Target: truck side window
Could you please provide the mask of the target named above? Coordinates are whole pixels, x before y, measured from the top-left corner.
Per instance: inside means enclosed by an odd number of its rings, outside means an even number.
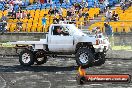
[[[70,33],[66,32],[64,27],[60,26],[54,26],[53,33],[53,35],[59,35],[68,36],[69,34]]]
[[[52,26],[51,31],[51,35],[53,35],[54,27],[55,26]]]
[[[59,27],[60,26],[54,26],[53,29],[53,35],[59,35],[58,31]]]

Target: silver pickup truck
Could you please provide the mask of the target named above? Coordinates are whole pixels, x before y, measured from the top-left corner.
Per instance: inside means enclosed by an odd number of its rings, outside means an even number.
[[[28,66],[33,65],[35,62],[40,65],[46,63],[47,59],[47,56],[55,56],[53,57],[60,55],[74,55],[75,57],[76,62],[78,66],[87,67],[97,65],[101,65],[106,62],[105,61],[106,52],[108,51],[110,44],[108,38],[103,36],[104,37],[100,37],[97,35],[89,35],[84,33],[73,24],[65,24],[61,23],[63,24],[51,24],[49,28],[48,34],[46,34],[46,38],[44,39],[40,39],[40,41],[25,41],[7,42],[14,45],[16,45],[17,48],[22,48],[18,46],[22,44],[24,49],[20,52],[19,57],[19,61],[21,65]]]

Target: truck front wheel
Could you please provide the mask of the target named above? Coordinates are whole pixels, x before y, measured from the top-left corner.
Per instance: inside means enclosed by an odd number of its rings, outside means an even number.
[[[34,57],[32,52],[28,50],[25,50],[21,52],[19,56],[19,61],[21,65],[26,66],[30,66],[34,64],[34,58],[33,60]]]
[[[106,58],[105,60],[105,54],[103,53],[97,53],[95,56],[94,62],[94,66],[100,66],[105,63]]]
[[[76,64],[77,62],[78,66],[81,66],[85,68],[88,67],[92,66],[94,58],[94,57],[90,49],[88,48],[80,48],[77,52],[75,56],[76,58]]]

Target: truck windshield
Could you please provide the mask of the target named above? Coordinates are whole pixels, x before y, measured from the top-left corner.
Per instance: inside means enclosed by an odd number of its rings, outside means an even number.
[[[79,29],[74,25],[73,24],[69,24],[67,25],[66,26],[67,30],[68,30],[70,35],[78,35],[82,36],[83,35],[87,35],[85,34]]]

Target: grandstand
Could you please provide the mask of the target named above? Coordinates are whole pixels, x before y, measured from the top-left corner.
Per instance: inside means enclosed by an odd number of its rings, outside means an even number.
[[[104,3],[100,2],[102,0],[87,0],[84,2],[83,2],[80,0],[70,0],[69,2],[65,2],[61,3],[60,2],[59,0],[50,0],[53,2],[43,2],[47,0],[22,0],[14,2],[11,0],[7,1],[0,2],[0,18],[2,18],[3,14],[8,18],[7,23],[7,32],[46,32],[48,31],[48,27],[53,23],[55,18],[58,19],[60,18],[60,15],[69,22],[69,21],[73,21],[77,27],[83,26],[87,27],[88,30],[92,30],[95,27],[100,27],[102,32],[106,31],[105,30],[104,26],[104,22],[106,19],[105,15],[104,14],[107,6]],[[132,6],[128,7],[125,11],[119,6],[112,10],[112,12],[114,11],[118,14],[119,18],[119,20],[115,22],[116,21],[109,22],[109,23],[112,27],[114,32],[124,32],[129,33],[127,32],[132,32],[132,16]],[[108,6],[113,7],[115,7],[116,4],[121,3],[117,1],[119,0],[108,0],[109,2]],[[56,14],[49,14],[50,9],[52,8],[52,10],[56,7],[58,11],[58,13]],[[98,18],[99,14],[101,16],[100,20],[97,21],[92,24],[91,24],[94,19],[95,21],[97,17]],[[71,16],[68,16],[68,11],[71,11],[74,10],[74,14],[73,12]],[[43,25],[42,20],[44,18],[46,18],[46,25]],[[12,4],[13,9],[11,11],[9,10],[11,6],[9,8],[8,5]],[[19,14],[18,17],[19,15],[18,19],[16,16],[14,18],[13,12],[15,12],[15,14]],[[75,5],[78,5],[79,3],[80,8],[75,9]],[[85,13],[89,14],[87,16],[82,14],[87,14]],[[19,16],[24,14],[26,15],[22,16]],[[59,11],[61,10],[62,12],[60,13]],[[84,6],[81,5],[85,4],[84,5]],[[18,13],[20,12],[21,14]],[[81,14],[81,17],[80,15]]]

